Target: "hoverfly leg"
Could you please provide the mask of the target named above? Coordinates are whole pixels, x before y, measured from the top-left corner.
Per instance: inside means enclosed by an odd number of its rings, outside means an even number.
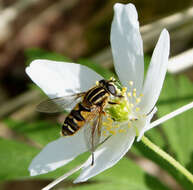
[[[112,105],[116,105],[120,103],[116,102],[108,101],[108,103]]]
[[[94,152],[92,152],[92,159],[91,166],[95,165],[94,164]]]
[[[120,94],[116,94],[115,97],[122,98],[124,98],[124,96]]]

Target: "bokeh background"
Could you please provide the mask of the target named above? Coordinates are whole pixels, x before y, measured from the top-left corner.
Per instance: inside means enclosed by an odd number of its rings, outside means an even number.
[[[25,72],[25,68],[33,59],[40,58],[77,62],[93,68],[105,76],[110,76],[113,71],[112,56],[110,50],[110,28],[113,15],[113,5],[117,2],[126,3],[130,2],[134,3],[138,11],[144,45],[146,66],[148,66],[152,51],[161,30],[167,27],[171,36],[171,56],[176,62],[176,56],[180,55],[193,48],[193,0],[164,0],[160,1],[150,0],[122,1],[109,0],[0,0],[0,120],[0,190],[11,190],[40,189],[54,179],[87,157],[84,155],[68,166],[46,175],[34,178],[29,177],[27,168],[31,160],[45,144],[59,137],[60,126],[65,116],[64,114],[54,115],[39,114],[35,111],[35,107],[44,97],[37,87],[31,83]],[[55,189],[94,189],[98,188],[107,189],[155,190],[168,189],[182,190],[187,189],[193,189],[192,185],[179,173],[141,143],[135,143],[134,147],[118,165],[86,183],[79,185],[73,185],[72,180],[76,175],[57,186]],[[147,134],[150,139],[177,159],[193,173],[193,144],[192,111],[189,111],[158,128],[151,131]],[[158,105],[159,111],[155,117],[159,117],[193,100],[193,70],[190,65],[189,68],[181,70],[177,73],[168,74]],[[182,60],[193,62],[193,52],[190,57]]]

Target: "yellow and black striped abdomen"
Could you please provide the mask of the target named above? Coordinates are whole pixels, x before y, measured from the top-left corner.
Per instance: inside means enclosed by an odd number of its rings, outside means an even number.
[[[85,96],[85,101],[92,105],[100,105],[108,96],[109,98],[109,94],[105,89],[105,88],[98,86],[94,88],[89,91]]]
[[[66,118],[62,127],[62,134],[65,136],[72,135],[76,133],[81,127],[85,125],[85,123],[93,119],[99,112],[101,108],[101,106],[105,103],[109,96],[109,94],[104,87],[98,86],[96,86],[88,91],[85,95],[82,102],[78,103],[75,107]]]
[[[66,118],[62,127],[62,134],[65,136],[73,135],[88,121],[93,119],[95,115],[91,112],[91,109],[82,105],[82,103],[78,103],[75,107]]]

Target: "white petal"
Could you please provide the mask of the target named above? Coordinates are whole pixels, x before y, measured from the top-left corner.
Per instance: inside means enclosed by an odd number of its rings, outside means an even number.
[[[148,131],[150,126],[150,122],[154,114],[156,113],[157,109],[155,106],[154,109],[150,112],[152,113],[147,114],[149,115],[145,117],[141,119],[140,118],[137,122],[136,120],[136,126],[138,130],[138,134],[139,132],[138,136],[137,141],[141,141],[140,140],[146,131]]]
[[[130,148],[133,143],[135,136],[135,132],[134,128],[130,128],[127,133],[116,133],[118,134],[112,136],[97,149],[94,154],[95,156],[94,164],[95,165],[91,166],[91,157],[87,160],[80,175],[74,182],[74,183],[83,182],[94,176],[116,164],[126,153]]]
[[[63,137],[59,138],[59,139],[52,142],[45,146],[45,148],[34,158],[29,167],[29,169],[31,176],[42,174],[52,171],[66,164],[75,158],[75,157],[84,152],[87,151],[87,147],[84,140],[83,130],[80,130],[78,133],[73,136]]]
[[[137,93],[140,93],[142,86],[144,74],[144,65],[143,48],[143,44],[141,36],[139,30],[139,25],[137,12],[135,7],[133,4],[129,4],[125,5],[117,3],[114,7],[115,15],[112,23],[111,32],[111,44],[114,61],[115,70],[120,80],[124,86],[128,87],[129,81],[134,81],[133,87],[137,89]]]
[[[143,93],[144,95],[143,97],[140,105],[141,109],[144,113],[148,113],[155,105],[158,99],[164,80],[167,69],[170,45],[169,32],[165,29],[164,29],[161,34],[153,53],[153,54],[149,67],[147,75],[143,89]]]
[[[34,83],[35,83],[51,98],[59,97],[71,94],[78,92],[82,92],[88,90],[91,86],[95,84],[96,81],[102,79],[102,77],[87,67],[79,64],[70,63],[53,61],[45,60],[36,60],[31,63],[29,67],[26,68],[26,72],[30,77]]]

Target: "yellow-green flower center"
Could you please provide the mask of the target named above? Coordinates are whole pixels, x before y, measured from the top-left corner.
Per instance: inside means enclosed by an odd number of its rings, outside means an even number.
[[[118,103],[116,104],[106,108],[106,113],[108,113],[114,121],[123,122],[128,120],[128,117],[131,112],[131,106],[125,98],[122,99],[118,98],[120,99],[116,99],[114,102]]]
[[[130,81],[129,84],[131,90],[128,93],[126,87],[123,87],[121,91],[119,91],[123,96],[123,98],[117,98],[113,99],[113,102],[118,103],[114,105],[108,105],[105,109],[105,110],[107,117],[105,121],[103,123],[103,135],[105,136],[110,135],[108,134],[113,135],[117,133],[122,133],[126,132],[128,128],[129,128],[133,125],[133,121],[137,120],[140,114],[140,108],[136,106],[140,103],[142,95],[137,96],[136,88],[132,88],[134,82]],[[121,124],[125,123],[124,124],[124,125]]]

